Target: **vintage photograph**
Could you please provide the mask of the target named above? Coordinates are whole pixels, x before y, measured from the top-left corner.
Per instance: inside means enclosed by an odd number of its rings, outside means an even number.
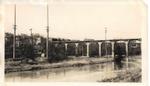
[[[87,0],[53,0],[40,4],[23,3],[25,4],[17,3],[10,3],[4,5],[4,12],[5,14],[4,19],[5,51],[4,50],[5,55],[4,58],[5,62],[4,67],[5,65],[5,82],[31,82],[29,81],[40,82],[96,82],[100,83],[105,82],[134,82],[141,83],[142,81],[142,41],[142,29],[146,29],[146,7],[142,1],[143,0],[93,0],[95,1]]]

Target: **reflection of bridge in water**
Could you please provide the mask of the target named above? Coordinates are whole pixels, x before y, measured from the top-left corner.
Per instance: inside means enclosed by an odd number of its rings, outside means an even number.
[[[116,48],[116,46],[120,44],[121,46],[122,44],[123,51],[126,56],[130,55],[129,54],[129,50],[131,55],[135,50],[139,50],[139,54],[141,54],[141,40],[140,38],[138,39],[115,39],[104,41],[106,40],[96,40],[80,41],[64,41],[65,50],[68,56],[70,55],[73,56],[73,55],[78,56],[86,56],[88,57],[93,55],[91,54],[95,54],[95,56],[98,56],[111,55],[113,58],[115,54],[114,52]],[[56,44],[54,45],[56,45],[61,42],[57,41],[54,41],[52,42]],[[71,50],[74,51],[70,53],[67,51]],[[108,52],[106,55],[106,48]],[[93,53],[92,51],[93,49]]]

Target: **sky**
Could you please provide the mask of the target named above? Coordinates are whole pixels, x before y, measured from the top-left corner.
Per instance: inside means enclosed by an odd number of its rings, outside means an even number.
[[[101,40],[105,39],[105,28],[107,28],[107,39],[117,39],[136,38],[141,38],[141,31],[142,29],[146,29],[146,17],[147,19],[146,10],[147,10],[145,4],[141,1],[143,0],[104,0],[84,1],[86,0],[78,1],[64,0],[62,1],[58,0],[54,2],[49,2],[49,13],[50,37],[64,38],[71,39],[75,39],[79,40],[90,39]],[[19,4],[20,3],[16,4],[17,10],[17,34],[21,34],[22,33],[26,34],[30,34],[29,28],[33,28],[33,33],[37,33],[43,36],[46,36],[46,28],[47,24],[46,19],[47,19],[46,14],[46,4],[33,4],[29,3]],[[4,12],[5,14],[4,21],[5,19],[4,24],[5,32],[9,32],[13,33],[14,15],[14,4],[7,4],[6,3]]]

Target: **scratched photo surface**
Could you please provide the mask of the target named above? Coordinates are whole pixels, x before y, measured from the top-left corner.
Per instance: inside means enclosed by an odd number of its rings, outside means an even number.
[[[5,43],[4,47],[5,49],[4,53],[5,67],[5,81],[8,82],[31,82],[29,81],[38,82],[96,82],[100,83],[105,82],[131,82],[142,83],[142,45],[143,41],[142,30],[146,28],[146,7],[142,0],[105,0],[95,1],[85,0],[80,1],[68,0],[52,0],[42,4],[20,3],[10,3],[4,5],[4,32],[5,36],[4,39]]]

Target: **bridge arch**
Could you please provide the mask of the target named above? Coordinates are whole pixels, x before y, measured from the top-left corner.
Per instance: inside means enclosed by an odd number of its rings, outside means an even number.
[[[112,55],[112,47],[111,43],[107,43],[103,42],[101,45],[101,55],[104,56],[107,54],[108,55]]]
[[[80,42],[82,43],[79,43],[78,48],[78,56],[86,56],[87,50],[86,44],[84,42]]]
[[[99,56],[99,46],[98,42],[91,42],[89,45],[89,56],[92,57]]]
[[[68,43],[67,50],[67,55],[70,56],[75,56],[75,52],[76,46],[75,48],[75,43]]]

